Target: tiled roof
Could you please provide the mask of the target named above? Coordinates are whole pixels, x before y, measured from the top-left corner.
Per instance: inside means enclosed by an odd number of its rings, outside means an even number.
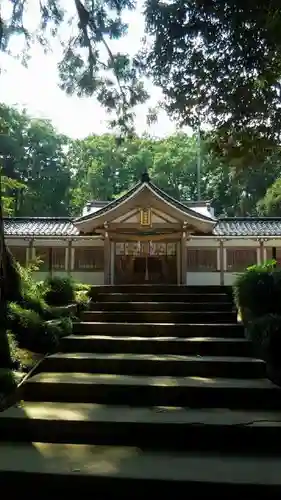
[[[94,214],[95,218],[101,216],[119,205],[125,201],[138,191],[141,186],[148,186],[151,190],[154,193],[178,209],[184,212],[188,215],[194,216],[195,211],[189,206],[187,204],[175,199],[159,188],[155,184],[151,182],[146,183],[138,182],[138,183],[121,196],[110,202],[106,204],[101,206]],[[93,217],[93,213],[91,211],[77,218],[76,221],[79,222],[85,221]],[[209,216],[202,213],[198,214],[197,212],[197,216],[204,220],[211,222],[214,222],[211,215]]]
[[[80,234],[74,223],[74,219],[65,217],[61,218],[43,217],[20,217],[16,218],[4,218],[4,227],[6,236],[76,236]],[[217,223],[212,233],[217,236],[252,236],[256,237],[261,236],[281,236],[281,218],[267,218],[250,217],[246,218],[224,218],[218,219]]]
[[[71,218],[64,217],[60,218],[44,217],[20,217],[16,218],[4,218],[4,231],[7,236],[74,236],[79,235],[79,231],[74,225]]]
[[[219,219],[213,231],[215,235],[222,236],[281,236],[281,218],[252,217],[246,217],[242,218],[238,217],[236,218],[225,218]]]

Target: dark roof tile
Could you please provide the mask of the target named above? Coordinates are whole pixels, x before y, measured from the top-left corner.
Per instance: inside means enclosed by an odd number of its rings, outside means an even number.
[[[281,236],[281,218],[249,217],[242,218],[238,217],[236,218],[225,218],[219,219],[213,231],[215,235],[220,236],[272,236]]]
[[[74,236],[79,235],[79,231],[74,225],[71,218],[33,217],[20,217],[16,218],[4,218],[4,231],[7,236]]]
[[[74,219],[65,217],[20,217],[16,218],[4,218],[4,228],[6,236],[17,236],[21,237],[28,236],[76,236],[80,234],[74,223]],[[243,237],[251,236],[255,237],[268,236],[281,236],[281,218],[260,218],[249,217],[247,218],[224,218],[218,219],[217,223],[212,233],[217,236],[245,236]]]

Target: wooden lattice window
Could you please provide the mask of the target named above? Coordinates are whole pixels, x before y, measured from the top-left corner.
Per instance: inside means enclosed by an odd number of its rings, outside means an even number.
[[[248,267],[257,263],[257,248],[227,248],[226,252],[227,262],[227,270],[233,272],[241,272],[247,269]]]
[[[75,270],[86,271],[104,271],[104,249],[95,247],[96,248],[75,248],[75,261],[74,266]]]
[[[187,248],[187,271],[198,272],[212,272],[217,270],[217,248],[208,249],[202,248],[198,249],[194,248]]]
[[[65,253],[66,249],[62,247],[55,247],[51,249],[52,256],[51,254],[52,262],[52,269],[57,270],[65,270]]]
[[[14,258],[21,266],[25,266],[26,264],[26,248],[24,247],[18,246],[12,247],[10,246],[9,248]]]
[[[65,270],[65,248],[61,247],[36,247],[35,251],[36,257],[40,259],[42,262],[39,267],[40,271],[50,271],[51,269],[56,270]]]
[[[42,261],[39,265],[39,270],[42,271],[48,271],[49,269],[49,248],[47,247],[36,247],[35,249],[35,253],[36,259],[39,258],[41,262]]]
[[[277,264],[279,268],[281,265],[281,247],[275,247],[275,253],[273,249],[274,248],[266,248],[266,254],[265,256],[266,260],[271,260],[273,259],[277,261]]]

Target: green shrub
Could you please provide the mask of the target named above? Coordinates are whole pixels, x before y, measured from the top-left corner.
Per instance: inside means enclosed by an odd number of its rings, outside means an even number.
[[[88,295],[90,299],[94,302],[98,301],[97,300],[98,292],[99,294],[98,287],[94,286],[92,286],[88,291]]]
[[[58,338],[51,332],[49,330],[46,323],[37,312],[29,309],[25,309],[18,304],[14,303],[10,303],[8,309],[8,316],[10,327],[14,334],[20,348],[25,348],[34,352],[45,353],[54,351],[58,345]]]
[[[88,292],[84,290],[79,290],[81,291],[77,291],[75,295],[75,300],[77,304],[77,311],[78,315],[83,311],[84,311],[89,309],[89,303],[90,299],[88,295]]]
[[[245,272],[237,276],[233,287],[235,303],[242,316],[243,320],[245,321],[271,313],[276,313],[281,312],[281,271],[274,269],[274,261],[270,261],[262,265],[254,266],[249,267]]]
[[[0,398],[10,393],[14,390],[15,390],[17,385],[20,381],[21,377],[18,373],[8,369],[2,368],[0,368]],[[1,403],[1,398],[0,401]]]
[[[62,337],[71,334],[73,330],[73,326],[72,321],[69,317],[63,317],[65,318],[52,320],[47,322],[47,330],[49,331],[56,336],[58,340]]]
[[[19,270],[21,281],[21,296],[17,302],[25,309],[30,309],[35,311],[44,317],[50,315],[50,309],[43,297],[44,287],[42,283],[37,283],[33,278],[33,272],[38,269],[38,264],[37,260],[29,264],[27,267],[19,266]]]
[[[18,343],[15,337],[15,336],[11,331],[7,331],[7,338],[9,346],[10,356],[12,367],[15,369],[19,369],[21,364],[19,357],[19,352]]]
[[[49,305],[54,305],[61,306],[69,304],[73,302],[75,298],[75,289],[74,284],[72,279],[68,277],[62,277],[56,276],[58,277],[49,277],[45,280],[44,285],[46,291],[45,292],[44,297],[46,301]]]
[[[253,342],[255,349],[257,355],[268,362],[272,366],[277,367],[281,367],[281,315],[273,314],[268,314],[254,320],[247,325],[246,332],[246,336]]]
[[[78,291],[89,291],[91,289],[92,285],[81,283],[74,283],[75,290]]]
[[[5,271],[5,276],[3,286],[4,295],[5,301],[16,301],[20,299],[21,295],[21,283],[20,268],[6,245],[4,245],[3,254],[3,264]]]

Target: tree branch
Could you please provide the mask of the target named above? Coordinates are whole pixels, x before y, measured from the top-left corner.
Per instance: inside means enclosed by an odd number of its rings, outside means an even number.
[[[113,66],[113,71],[123,102],[123,110],[127,107],[128,103],[122,84],[118,75],[114,69],[114,56],[111,50],[102,33],[98,28],[93,18],[90,17],[90,14],[80,0],[74,0],[79,19],[79,27],[82,31],[84,35],[89,54],[89,58],[90,68],[91,74],[93,74],[93,63],[94,57],[90,38],[89,37],[87,28],[89,26],[93,29],[94,33],[98,34],[103,44],[106,49]]]

